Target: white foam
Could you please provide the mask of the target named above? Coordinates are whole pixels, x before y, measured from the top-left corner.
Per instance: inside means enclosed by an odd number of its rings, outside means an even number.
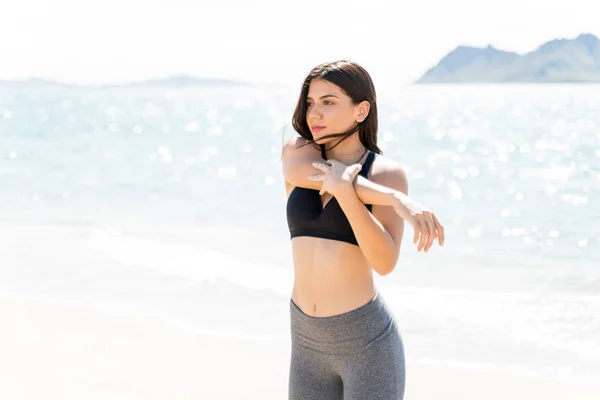
[[[420,321],[441,330],[475,331],[509,339],[516,344],[526,344],[554,351],[569,351],[581,357],[600,360],[600,341],[597,333],[600,329],[600,301],[600,295],[572,294],[540,294],[524,292],[501,292],[400,286],[383,282],[379,285],[384,289],[385,297],[398,315],[417,315]]]
[[[108,228],[94,231],[87,243],[88,250],[100,252],[127,266],[140,266],[144,268],[169,274],[177,274],[188,277],[195,281],[205,281],[213,283],[220,279],[228,281],[253,290],[268,290],[287,297],[291,291],[293,276],[293,271],[287,267],[253,263],[221,252],[205,248],[194,246],[190,244],[125,237],[115,233]]]

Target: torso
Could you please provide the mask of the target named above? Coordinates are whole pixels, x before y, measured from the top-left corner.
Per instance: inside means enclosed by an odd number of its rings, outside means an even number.
[[[305,314],[315,317],[326,317],[341,314],[355,309],[369,302],[375,296],[375,289],[372,269],[358,246],[343,242],[327,239],[305,236],[292,238],[292,247],[295,277],[292,293],[292,300]],[[331,195],[327,193],[322,197],[323,205],[331,200]],[[286,182],[286,189],[288,198],[294,187]]]
[[[372,270],[365,260],[363,254],[357,246],[325,239],[308,237],[297,237],[292,240],[295,276],[292,294],[292,300],[305,314],[315,317],[325,317],[341,314],[357,308],[369,302],[375,295]]]

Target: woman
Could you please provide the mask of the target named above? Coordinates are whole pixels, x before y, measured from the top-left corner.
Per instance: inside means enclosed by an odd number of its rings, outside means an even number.
[[[377,109],[374,85],[367,71],[354,62],[343,60],[316,66],[305,79],[293,118],[293,127],[301,135],[284,146],[282,159],[286,190],[288,195],[287,218],[292,244],[295,274],[290,303],[292,346],[289,380],[289,399],[317,399],[403,399],[405,374],[403,344],[393,316],[382,296],[373,285],[373,270],[382,276],[392,273],[398,260],[405,219],[415,228],[414,240],[420,250],[428,251],[436,238],[443,245],[443,229],[432,213],[407,197],[407,179],[404,170],[396,163],[382,156],[377,144]]]

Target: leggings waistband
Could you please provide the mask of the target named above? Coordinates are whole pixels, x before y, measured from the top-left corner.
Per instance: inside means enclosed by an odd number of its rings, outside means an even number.
[[[328,317],[313,317],[306,314],[290,299],[290,314],[292,342],[324,353],[355,353],[396,332],[396,326],[393,314],[379,292],[377,292],[372,300],[364,305],[345,313]]]

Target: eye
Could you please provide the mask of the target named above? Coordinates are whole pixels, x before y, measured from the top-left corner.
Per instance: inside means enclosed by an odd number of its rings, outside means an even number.
[[[324,103],[326,105],[333,105],[333,103],[327,100],[325,100]]]

